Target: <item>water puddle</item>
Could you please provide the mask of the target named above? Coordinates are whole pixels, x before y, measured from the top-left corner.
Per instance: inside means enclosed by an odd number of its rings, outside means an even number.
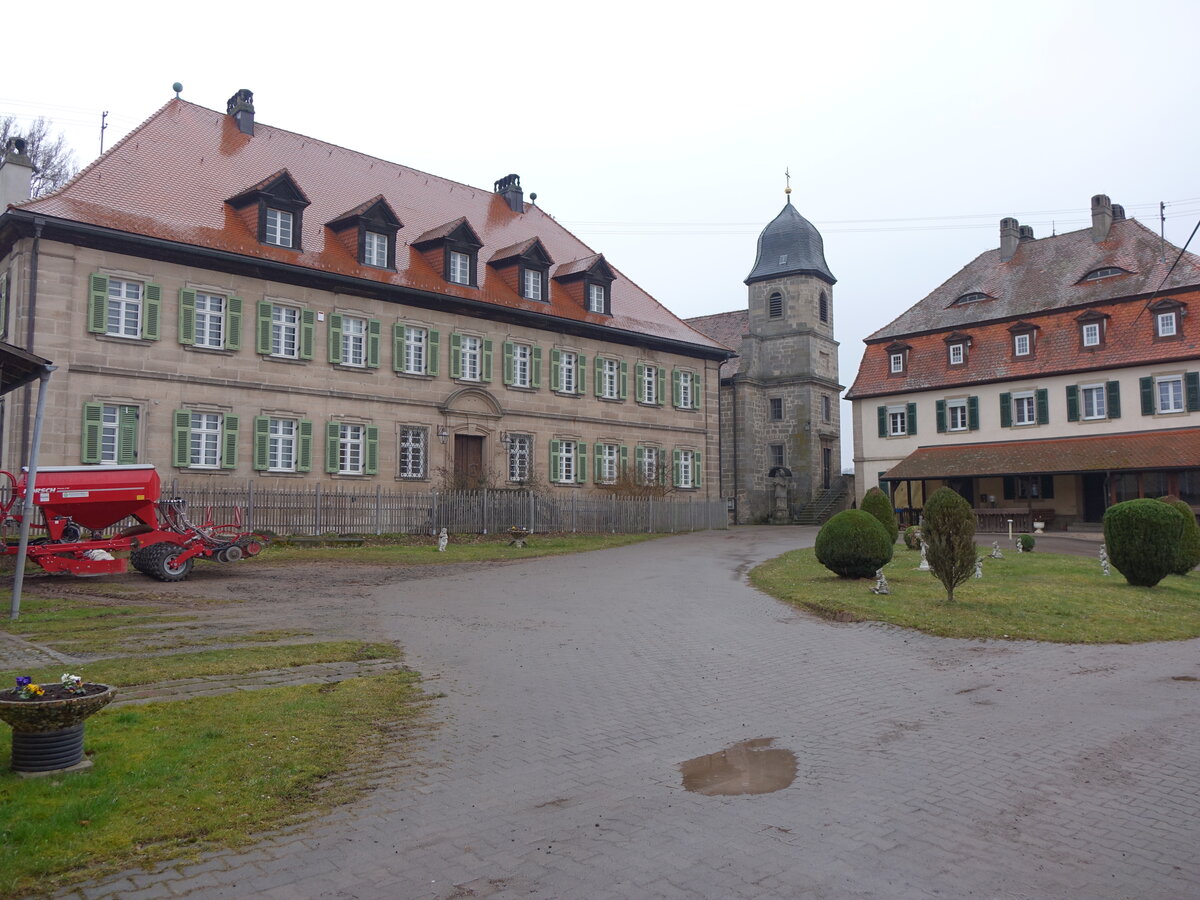
[[[710,796],[738,795],[770,793],[788,787],[795,779],[797,771],[796,757],[790,750],[770,747],[776,738],[758,738],[737,743],[725,750],[696,758],[680,764],[684,788],[688,791]]]

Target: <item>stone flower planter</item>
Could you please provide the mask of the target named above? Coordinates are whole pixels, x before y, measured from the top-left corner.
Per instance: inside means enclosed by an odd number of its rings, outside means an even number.
[[[115,689],[106,685],[86,684],[87,693],[56,698],[25,700],[17,698],[15,689],[0,690],[0,719],[12,726],[12,769],[17,772],[44,773],[89,766],[90,762],[83,759],[84,720],[111,702],[115,695]]]

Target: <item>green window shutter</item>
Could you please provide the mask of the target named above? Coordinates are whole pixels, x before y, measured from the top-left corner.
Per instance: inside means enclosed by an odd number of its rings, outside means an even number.
[[[366,363],[368,368],[378,368],[380,364],[381,344],[381,322],[376,319],[369,319],[367,327],[367,358]]]
[[[551,390],[556,391],[561,390],[562,383],[561,364],[561,352],[557,349],[551,349]]]
[[[549,480],[555,482],[559,482],[560,460],[560,441],[556,440],[551,440],[549,444]]]
[[[325,472],[333,474],[338,473],[340,465],[340,423],[333,421],[328,421],[326,431]]]
[[[602,444],[596,443],[594,446],[594,479],[596,483],[601,483],[602,461]]]
[[[906,427],[908,435],[917,435],[917,413],[916,402],[908,403],[906,407]]]
[[[305,309],[300,312],[301,325],[300,346],[300,358],[306,360],[313,360],[314,352],[315,322],[315,314],[313,310]]]
[[[1003,499],[1008,500],[1015,499],[1015,478],[1012,476],[1004,476],[1002,480],[1003,486]]]
[[[635,365],[635,393],[637,401],[644,401],[643,387],[646,367],[639,363]]]
[[[656,405],[660,406],[664,405],[663,393],[666,382],[666,372],[665,367],[658,367],[657,380]]]
[[[621,360],[620,365],[619,396],[621,400],[627,399],[628,391],[628,363]]]
[[[222,428],[222,443],[221,469],[236,469],[238,462],[238,434],[240,419],[239,415],[227,414],[223,417]]]
[[[406,329],[404,325],[398,322],[393,324],[393,370],[396,372],[403,372],[404,366]]]
[[[493,341],[490,339],[484,339],[482,343],[483,347],[482,356],[482,364],[481,381],[491,383],[493,376]]]
[[[1186,397],[1187,411],[1196,411],[1200,410],[1200,372],[1187,372],[1185,375]]]
[[[1049,500],[1054,498],[1054,475],[1042,475],[1040,478],[1040,493],[1041,499]]]
[[[602,357],[598,356],[594,358],[593,368],[594,396],[599,397],[603,395],[603,373],[604,361]]]
[[[329,363],[334,364],[342,364],[343,316],[339,314],[330,314],[327,332],[328,338],[328,347]]]
[[[1147,376],[1139,379],[1141,410],[1143,416],[1155,414],[1154,382],[1152,376]]]
[[[625,475],[628,470],[628,447],[625,445],[621,445],[619,452],[619,475]]]
[[[256,353],[269,356],[271,352],[271,326],[272,304],[260,300],[257,304],[256,329]]]
[[[364,465],[364,472],[368,475],[374,475],[378,474],[378,459],[379,427],[374,425],[365,427],[366,443],[366,451]]]
[[[1067,416],[1068,422],[1079,422],[1079,406],[1078,387],[1074,385],[1070,385],[1065,388],[1066,394]]]
[[[577,354],[577,360],[576,393],[581,395],[586,393],[586,381],[587,357],[582,354]]]
[[[887,412],[887,406],[877,406],[878,437],[883,438],[888,437]]]
[[[191,412],[187,410],[175,410],[173,414],[173,465],[177,467],[188,467],[190,463]]]
[[[672,388],[673,404],[676,408],[681,406],[681,392],[682,394],[681,381],[682,373],[676,369],[672,371]]]
[[[1002,428],[1008,428],[1012,426],[1012,416],[1011,393],[1001,393],[999,398],[1000,410],[1000,424]]]
[[[536,346],[532,348],[532,363],[531,386],[536,389],[541,387],[542,351],[540,347]]]
[[[1120,401],[1120,381],[1108,381],[1106,384],[1106,399],[1108,418],[1113,419],[1120,418],[1121,414]]]
[[[225,348],[229,350],[239,350],[241,345],[242,321],[243,302],[241,298],[235,297],[228,297],[226,301],[226,319]]]
[[[107,329],[107,311],[108,289],[109,280],[107,276],[97,273],[91,275],[89,280],[88,329],[90,333],[105,333]]]
[[[269,418],[265,416],[256,416],[254,420],[254,445],[253,466],[255,470],[262,471],[267,469],[269,465],[268,443],[269,429]]]
[[[979,400],[977,396],[969,396],[967,405],[968,409],[968,429],[971,431],[979,430],[980,426],[979,417]]]
[[[426,374],[433,376],[439,374],[439,368],[440,336],[438,331],[432,330],[427,331],[426,352]]]
[[[507,385],[511,385],[514,379],[513,368],[513,346],[512,342],[506,341],[503,346],[503,384]]]
[[[144,288],[142,327],[142,338],[148,340],[160,340],[161,305],[161,286],[151,283],[145,283]]]
[[[122,406],[118,408],[117,457],[117,463],[124,465],[137,463],[137,446],[139,410],[135,406]]]
[[[450,337],[450,377],[456,379],[461,378],[462,367],[461,352],[461,336],[457,333],[452,333]]]
[[[101,454],[101,433],[103,417],[103,404],[91,402],[83,403],[82,435],[81,448],[81,462],[85,464],[95,464],[100,462]]]
[[[693,409],[702,409],[702,389],[700,376],[693,374],[692,378],[693,386]]]
[[[181,288],[179,294],[179,342],[184,345],[195,345],[195,300],[196,292],[192,290]]]
[[[576,472],[576,483],[585,483],[587,480],[587,444],[579,441],[576,445],[576,459],[577,463]]]
[[[681,470],[681,451],[677,449],[673,451],[673,473],[672,484],[675,486],[680,486]]]
[[[637,479],[640,483],[645,466],[645,448],[639,445],[635,449],[635,464]]]
[[[1035,393],[1036,417],[1037,424],[1042,425],[1049,424],[1048,395],[1048,389],[1038,389]]]
[[[937,400],[935,406],[935,411],[936,429],[937,433],[944,433],[947,431],[946,412],[946,402],[943,400]]]
[[[311,470],[312,462],[313,424],[311,420],[301,419],[298,424],[298,430],[299,434],[297,468],[297,472],[307,472]]]
[[[693,473],[693,487],[702,487],[701,461],[701,452],[694,452]]]

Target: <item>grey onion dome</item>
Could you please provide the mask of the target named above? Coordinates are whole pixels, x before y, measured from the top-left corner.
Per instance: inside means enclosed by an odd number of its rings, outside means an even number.
[[[823,254],[823,240],[817,229],[794,208],[789,197],[786,205],[773,221],[766,226],[758,238],[757,255],[753,269],[744,282],[748,284],[789,275],[813,275],[832,285],[837,281],[830,271]]]

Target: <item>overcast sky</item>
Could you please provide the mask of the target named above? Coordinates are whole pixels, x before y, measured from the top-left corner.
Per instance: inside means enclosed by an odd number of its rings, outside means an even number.
[[[794,203],[821,231],[837,285],[832,293],[842,382],[851,385],[868,336],[997,242],[999,218],[1015,215],[1039,237],[1088,226],[1090,195],[1104,193],[1157,231],[1159,201],[1167,201],[1166,238],[1182,246],[1200,216],[1195,68],[1200,3],[1190,0],[897,3],[608,3],[272,4],[221,3],[58,3],[52,7],[10,4],[0,16],[6,32],[0,114],[51,117],[85,164],[98,153],[101,111],[108,111],[107,148],[174,95],[170,84],[180,81],[185,99],[220,111],[239,87],[254,91],[257,120],[490,190],[495,179],[515,171],[529,196],[682,318],[743,308],[757,234],[784,206],[784,169],[791,169]],[[843,459],[852,456],[849,405],[843,404]]]

